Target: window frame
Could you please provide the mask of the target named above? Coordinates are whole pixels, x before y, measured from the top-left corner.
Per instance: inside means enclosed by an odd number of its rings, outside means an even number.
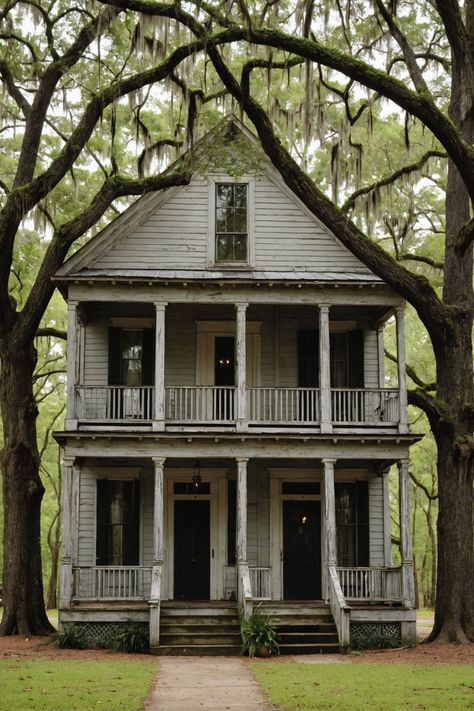
[[[247,270],[255,267],[255,209],[254,204],[255,178],[252,176],[241,176],[238,180],[226,174],[217,174],[209,177],[208,222],[208,268],[216,270]],[[247,185],[247,260],[225,261],[217,261],[216,244],[216,192],[218,184],[232,184]]]

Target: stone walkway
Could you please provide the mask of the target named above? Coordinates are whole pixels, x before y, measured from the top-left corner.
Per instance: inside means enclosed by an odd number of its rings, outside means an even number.
[[[146,711],[228,711],[269,711],[270,707],[244,660],[233,657],[161,657],[159,673],[155,687],[145,706]]]

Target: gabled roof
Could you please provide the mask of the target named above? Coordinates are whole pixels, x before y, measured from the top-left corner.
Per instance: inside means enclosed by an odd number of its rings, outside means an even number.
[[[131,276],[135,279],[162,280],[229,280],[298,280],[304,282],[334,282],[383,283],[381,279],[358,260],[360,267],[348,272],[314,271],[291,270],[287,272],[264,270],[248,272],[187,269],[184,263],[180,269],[157,269],[150,265],[150,269],[106,269],[97,263],[134,230],[138,229],[158,210],[185,188],[181,186],[148,193],[138,199],[64,263],[54,277],[60,282],[76,279],[96,279],[126,278]],[[228,172],[265,174],[323,231],[328,234],[347,253],[347,248],[342,245],[332,232],[315,217],[288,187],[261,148],[258,138],[253,134],[234,116],[228,116],[172,165],[167,172],[175,171],[180,164],[192,166],[193,175]]]

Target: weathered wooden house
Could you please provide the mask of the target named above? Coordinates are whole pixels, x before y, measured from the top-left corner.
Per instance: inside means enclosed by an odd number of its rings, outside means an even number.
[[[91,638],[103,628],[130,619],[149,625],[151,648],[158,652],[234,653],[239,650],[237,607],[246,615],[259,606],[280,619],[283,651],[331,649],[381,633],[406,644],[416,636],[408,505],[408,448],[415,438],[408,429],[405,373],[403,300],[359,261],[303,205],[261,154],[256,139],[233,119],[228,119],[196,152],[196,169],[189,185],[142,197],[64,264],[56,279],[68,303],[68,400],[65,430],[55,435],[64,448],[63,544],[61,565],[60,624],[80,624]],[[388,469],[398,463],[402,564],[392,564],[389,504]],[[386,387],[383,366],[384,324],[395,317],[398,348],[398,387]]]

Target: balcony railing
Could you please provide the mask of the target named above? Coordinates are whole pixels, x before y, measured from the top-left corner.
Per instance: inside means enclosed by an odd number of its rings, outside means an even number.
[[[101,387],[77,386],[76,391],[77,402],[76,407],[78,419],[87,420],[112,421],[152,421],[154,413],[154,386],[141,386],[137,387],[121,386],[105,386]]]
[[[268,425],[277,424],[306,424],[319,422],[320,418],[319,390],[314,388],[259,388],[248,388],[248,416],[250,424],[264,424]]]
[[[182,387],[165,387],[165,415],[167,422],[203,424],[227,423],[235,420],[235,387],[209,386],[186,386]]]
[[[73,599],[99,600],[146,600],[150,599],[152,569],[148,567],[136,566],[96,566],[92,567],[77,567],[73,569]]]
[[[76,418],[83,421],[133,423],[151,422],[154,417],[154,386],[131,387],[125,386],[76,386]],[[247,419],[250,426],[313,426],[320,423],[320,390],[316,388],[288,388],[252,387],[247,389]],[[234,424],[236,419],[236,388],[228,386],[165,386],[165,421],[171,424],[204,425]],[[332,421],[335,425],[386,426],[395,427],[400,421],[399,391],[395,389],[367,388],[332,388],[331,393],[331,405]]]
[[[338,567],[337,570],[342,591],[345,599],[349,600],[372,601],[381,601],[400,602],[402,599],[402,579],[401,568],[381,567]]]
[[[382,424],[389,425],[396,425],[399,421],[399,395],[398,390],[392,389],[339,388],[331,390],[332,421],[336,423],[365,424],[378,425]]]

